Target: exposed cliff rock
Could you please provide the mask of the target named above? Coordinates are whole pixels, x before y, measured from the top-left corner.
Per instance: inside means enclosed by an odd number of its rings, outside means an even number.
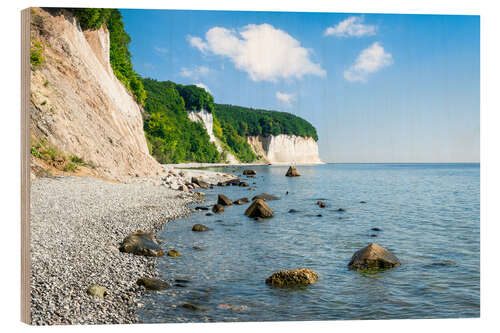
[[[128,176],[154,176],[162,173],[162,168],[149,154],[143,129],[142,110],[130,93],[115,76],[109,62],[109,34],[105,27],[100,29],[83,32],[74,18],[66,11],[50,11],[37,8],[32,11],[31,39],[41,43],[43,50],[44,64],[32,72],[31,82],[30,123],[31,134],[34,141],[45,140],[64,154],[77,156],[94,165],[96,174],[104,177],[122,180]]]
[[[298,136],[281,134],[277,136],[269,136],[265,137],[257,136],[251,136],[247,137],[247,140],[256,154],[262,156],[265,161],[275,164],[317,164],[324,163],[319,159],[318,144],[313,138],[306,138]]]
[[[201,122],[205,128],[210,138],[211,142],[215,143],[216,147],[220,154],[224,150],[221,142],[215,136],[213,132],[213,114],[203,109],[199,111],[187,111],[189,119],[194,122]],[[229,164],[235,164],[239,163],[238,159],[234,155],[227,151],[226,152],[226,159]]]

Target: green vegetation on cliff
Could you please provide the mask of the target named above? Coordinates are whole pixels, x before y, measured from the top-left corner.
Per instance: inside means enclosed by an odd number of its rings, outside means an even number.
[[[121,13],[118,9],[96,8],[69,8],[68,10],[77,18],[83,30],[94,30],[98,29],[105,23],[110,35],[110,63],[115,75],[126,87],[134,96],[139,103],[143,104],[146,97],[146,93],[143,86],[141,78],[138,73],[134,71],[131,60],[131,55],[129,51],[128,46],[131,40],[129,35],[126,33]]]
[[[284,134],[289,135],[294,135],[304,137],[311,137],[316,141],[319,139],[315,128],[307,121],[290,113],[255,109],[238,106],[222,104],[215,104],[215,114],[221,123],[225,122],[231,125],[236,130],[238,135],[242,137],[253,136],[264,136]]]
[[[145,101],[145,107],[146,113],[144,117],[144,127],[151,154],[161,163],[177,163],[194,161],[199,162],[220,162],[221,158],[214,143],[210,142],[209,136],[201,123],[190,121],[185,107],[186,103],[183,96],[179,91],[184,91],[184,87],[178,85],[170,81],[162,82],[150,79],[144,79],[143,84],[147,93],[147,97]],[[204,102],[207,98],[204,94],[196,92]],[[202,101],[196,101],[192,100],[188,103],[202,103]],[[190,87],[189,91],[194,91]]]

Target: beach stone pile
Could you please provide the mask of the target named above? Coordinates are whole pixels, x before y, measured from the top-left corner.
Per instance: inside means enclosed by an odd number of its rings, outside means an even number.
[[[154,232],[160,229],[164,222],[189,215],[190,211],[187,205],[198,201],[198,196],[187,192],[180,198],[179,193],[164,186],[156,186],[138,180],[133,184],[113,183],[85,177],[38,178],[32,185],[31,194],[31,322],[37,325],[70,324],[106,324],[133,323],[138,321],[136,310],[140,305],[140,298],[145,292],[145,287],[136,283],[139,278],[156,278],[155,257],[147,257],[119,251],[120,244],[129,235],[139,230]]]

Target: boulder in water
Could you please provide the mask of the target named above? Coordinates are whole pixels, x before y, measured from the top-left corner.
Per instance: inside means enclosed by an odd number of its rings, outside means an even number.
[[[223,194],[219,194],[217,204],[224,206],[229,206],[233,204],[233,202],[228,198],[224,195]]]
[[[266,279],[266,283],[278,287],[288,287],[309,285],[310,284],[315,283],[318,278],[318,274],[311,270],[306,268],[301,268],[297,270],[283,270],[276,272]]]
[[[198,232],[207,231],[210,229],[206,226],[202,224],[196,224],[192,227],[192,231]]]
[[[322,201],[317,201],[317,205],[321,208],[325,208],[326,206],[326,204]]]
[[[249,185],[247,182],[241,181],[239,184],[240,187],[248,187]]]
[[[260,199],[255,199],[251,205],[249,206],[245,212],[245,215],[251,218],[270,218],[274,216],[273,212],[271,209],[264,200]]]
[[[212,207],[212,212],[216,213],[220,213],[224,212],[224,206],[220,204],[217,204]]]
[[[147,233],[139,230],[134,233],[128,235],[123,241],[119,249],[121,252],[130,253],[138,255],[149,256],[154,256],[156,257],[163,256],[164,252],[158,244],[155,237],[152,233]]]
[[[255,175],[257,174],[255,170],[251,169],[247,169],[243,171],[243,175]]]
[[[356,270],[379,269],[391,268],[397,266],[401,264],[398,258],[386,249],[383,247],[375,243],[372,243],[367,246],[355,252],[350,261],[348,265],[349,269]]]
[[[297,170],[294,166],[290,166],[286,174],[287,177],[295,177],[300,176],[299,172]]]
[[[138,279],[136,283],[140,286],[144,286],[147,290],[154,290],[156,291],[170,288],[171,286],[170,284],[166,282],[159,279],[146,277],[143,277]]]
[[[241,198],[233,202],[234,204],[241,205],[245,203],[247,203],[251,201],[248,198],[244,197],[245,198]]]
[[[275,196],[271,194],[266,193],[262,193],[262,194],[257,195],[252,198],[252,200],[261,199],[265,201],[278,200],[279,200],[279,197]]]
[[[181,256],[179,252],[175,250],[169,250],[168,252],[167,250],[167,255],[170,257],[179,257]]]

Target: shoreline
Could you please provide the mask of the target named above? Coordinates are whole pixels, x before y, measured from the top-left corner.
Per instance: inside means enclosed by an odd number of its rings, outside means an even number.
[[[239,163],[235,164],[223,163],[197,163],[193,162],[191,163],[167,164],[163,164],[162,166],[167,169],[199,169],[215,167],[241,167],[264,166],[288,166],[292,165],[297,166],[312,166],[330,164],[326,162],[316,163],[294,163],[290,162],[268,163]]]
[[[159,277],[156,257],[146,257],[123,253],[118,250],[120,244],[127,235],[138,230],[156,233],[162,229],[166,223],[188,216],[192,213],[191,204],[204,201],[203,196],[199,195],[192,189],[188,191],[172,189],[166,184],[148,179],[136,179],[131,183],[111,183],[92,177],[59,176],[52,178],[38,178],[32,183],[31,190],[31,295],[31,325],[84,324],[118,324],[139,322],[137,311],[142,305],[141,300],[146,294],[144,287],[140,287],[135,283],[139,277]],[[216,172],[195,170],[196,174],[211,184],[230,179],[235,176]],[[104,299],[86,294],[87,288],[95,283],[107,288],[108,294]],[[160,246],[166,250],[168,244],[159,239]]]

